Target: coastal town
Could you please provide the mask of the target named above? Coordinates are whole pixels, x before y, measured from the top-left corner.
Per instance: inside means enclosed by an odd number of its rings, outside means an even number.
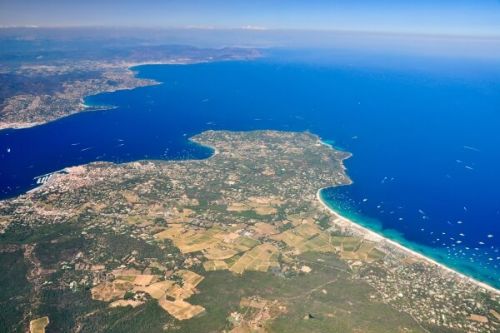
[[[240,60],[258,58],[259,52],[254,49],[224,48],[220,49],[203,49],[191,47],[157,47],[128,48],[125,54],[118,58],[110,59],[100,51],[90,60],[84,55],[74,54],[68,51],[54,50],[62,57],[55,60],[47,60],[43,58],[28,59],[11,65],[7,63],[0,65],[0,80],[3,86],[0,92],[0,130],[8,128],[25,128],[42,124],[84,111],[93,111],[112,108],[113,106],[86,105],[84,98],[95,94],[129,89],[158,84],[155,80],[137,78],[132,67],[144,64],[189,64],[216,61]],[[47,52],[42,48],[39,53]]]
[[[305,132],[255,131],[247,132],[207,131],[190,138],[193,142],[214,149],[209,159],[174,161],[140,161],[122,164],[100,162],[67,168],[51,176],[38,188],[26,194],[0,202],[0,259],[15,268],[8,272],[10,291],[29,290],[21,296],[10,298],[14,320],[7,327],[41,332],[50,326],[59,331],[135,332],[138,326],[152,331],[271,332],[275,331],[320,332],[331,329],[344,332],[497,332],[500,328],[500,294],[495,290],[449,270],[362,228],[328,208],[321,198],[321,189],[351,184],[342,162],[351,155],[326,145],[315,135]]]

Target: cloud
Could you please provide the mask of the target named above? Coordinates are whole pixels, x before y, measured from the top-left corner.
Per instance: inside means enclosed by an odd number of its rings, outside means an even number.
[[[244,30],[260,30],[258,31],[268,30],[268,28],[262,26],[247,25],[239,27]]]

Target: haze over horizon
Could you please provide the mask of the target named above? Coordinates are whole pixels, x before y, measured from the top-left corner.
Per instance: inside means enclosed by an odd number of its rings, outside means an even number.
[[[0,27],[23,26],[50,27],[77,27],[81,26],[162,28],[236,29],[253,30],[325,30],[364,31],[390,33],[473,36],[500,36],[500,2],[495,0],[461,0],[453,1],[447,0],[410,2],[399,0],[386,0],[374,2],[367,0],[344,1],[340,0],[327,1],[323,0],[304,1],[292,0],[285,3],[275,0],[246,2],[241,0],[231,1],[218,0],[209,2],[196,0],[174,1],[147,0],[139,2],[130,0],[104,2],[95,0],[77,1],[50,0],[46,1],[25,0],[15,1],[0,0]]]

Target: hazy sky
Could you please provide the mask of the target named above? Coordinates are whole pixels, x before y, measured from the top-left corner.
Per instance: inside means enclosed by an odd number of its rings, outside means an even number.
[[[125,26],[158,27],[244,28],[253,29],[318,29],[429,33],[471,35],[500,35],[500,0],[301,0],[251,0],[247,1],[237,0],[93,0],[0,0],[0,26],[34,25],[39,26]]]

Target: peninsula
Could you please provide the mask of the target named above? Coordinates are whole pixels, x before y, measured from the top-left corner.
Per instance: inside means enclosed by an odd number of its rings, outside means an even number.
[[[341,162],[350,155],[323,144],[317,136],[302,132],[256,131],[244,132],[208,131],[191,138],[194,142],[214,148],[212,157],[202,160],[166,161],[141,161],[123,164],[96,163],[68,168],[54,175],[42,186],[27,194],[0,202],[0,261],[12,268],[3,275],[0,304],[11,312],[3,325],[9,331],[26,330],[32,321],[43,319],[48,330],[90,332],[135,332],[139,330],[189,332],[203,331],[248,332],[323,332],[327,330],[346,332],[496,332],[500,327],[500,296],[497,292],[429,261],[357,226],[326,208],[318,198],[319,189],[351,183]]]
[[[7,62],[0,67],[0,130],[8,128],[25,128],[42,124],[84,111],[102,110],[108,106],[86,106],[83,99],[88,96],[106,92],[130,89],[157,84],[154,80],[137,78],[131,68],[144,64],[190,64],[203,62],[253,59],[259,56],[259,52],[254,49],[232,48],[203,48],[172,46],[142,46],[114,47],[105,50],[99,49],[86,51],[93,52],[91,57],[85,52],[76,52],[71,47],[79,41],[66,41],[63,48],[51,49],[51,43],[37,41],[32,44],[33,52],[51,52],[57,55],[57,59],[29,58],[11,63]],[[110,49],[121,56],[109,58]],[[4,56],[0,52],[0,59]]]

